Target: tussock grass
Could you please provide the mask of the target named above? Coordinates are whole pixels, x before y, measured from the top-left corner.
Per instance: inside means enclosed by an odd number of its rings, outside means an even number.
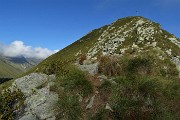
[[[57,109],[59,114],[57,115],[57,119],[73,120],[78,120],[80,119],[82,114],[81,111],[82,111],[78,100],[78,97],[71,94],[69,94],[64,92],[60,94],[59,95],[59,100],[57,105]]]

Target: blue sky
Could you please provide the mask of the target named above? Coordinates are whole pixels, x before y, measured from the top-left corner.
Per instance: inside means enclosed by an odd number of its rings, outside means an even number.
[[[178,37],[180,37],[180,0],[0,0],[0,42],[6,45],[12,44],[12,42],[17,41],[22,41],[25,46],[31,46],[32,49],[37,47],[46,48],[53,50],[61,49],[72,43],[80,38],[92,30],[111,23],[117,19],[129,16],[134,16],[138,14],[135,12],[139,10],[138,15],[143,16],[161,24],[164,29],[174,34]]]

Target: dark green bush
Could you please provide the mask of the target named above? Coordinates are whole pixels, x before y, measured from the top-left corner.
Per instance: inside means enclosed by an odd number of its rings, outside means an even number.
[[[150,60],[151,59],[143,58],[137,58],[139,57],[131,59],[128,61],[128,63],[126,69],[126,73],[131,76],[134,75],[138,74],[145,75],[149,74],[150,73],[152,68],[152,64]]]
[[[82,96],[86,96],[91,93],[92,93],[93,89],[90,81],[88,81],[86,73],[82,71],[75,67],[74,67],[69,70],[70,72],[64,77],[62,81],[62,85],[65,89],[65,90],[69,91],[73,91],[82,95]]]
[[[112,87],[112,83],[109,81],[105,80],[99,88],[100,90],[107,91],[111,91]]]
[[[113,94],[111,98],[111,104],[114,111],[112,114],[114,120],[115,119],[120,119],[124,120],[128,119],[139,120],[145,120],[143,119],[150,120],[161,120],[169,118],[170,119],[178,118],[178,109],[173,106],[173,105],[177,103],[179,98],[169,97],[167,95],[168,93],[170,97],[171,95],[175,94],[179,96],[179,90],[172,84],[167,84],[167,81],[163,79],[158,78],[142,77],[143,78],[138,77],[138,79],[130,79],[127,77],[116,78],[117,85],[113,88]],[[180,85],[179,83],[176,83],[176,85]],[[174,86],[176,90],[173,90]],[[174,91],[170,93],[169,91]],[[168,86],[168,91],[167,89]]]
[[[91,119],[88,120],[108,120],[108,111],[106,110],[101,108],[102,109],[97,110],[99,111],[93,116],[89,118]]]
[[[78,66],[70,65],[65,68],[69,71],[67,74],[63,75],[59,75],[55,85],[50,88],[51,90],[57,92],[59,95],[59,100],[57,104],[58,109],[57,110],[58,114],[59,113],[57,116],[58,119],[73,120],[78,120],[81,118],[82,112],[79,102],[79,95],[81,95],[81,97],[85,97],[92,93],[93,91],[93,89],[90,81],[88,81],[87,74],[79,69],[76,67]]]
[[[57,59],[58,60],[53,60],[52,62],[48,63],[45,62],[39,65],[40,66],[42,67],[36,69],[36,72],[40,72],[39,71],[49,75],[54,74],[56,74],[58,76],[62,75],[66,75],[68,73],[68,69],[67,71],[66,66],[71,62],[67,61],[63,62],[62,61]]]

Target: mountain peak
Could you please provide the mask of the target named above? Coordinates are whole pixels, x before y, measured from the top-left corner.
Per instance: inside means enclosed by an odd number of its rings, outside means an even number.
[[[177,44],[177,40],[172,34],[168,33],[164,30],[163,31],[160,25],[145,18],[138,16],[134,16],[136,17],[129,17],[120,19],[116,21],[110,25],[105,29],[97,40],[96,44],[89,50],[87,55],[89,59],[90,58],[91,58],[100,51],[102,51],[102,54],[105,55],[111,55],[124,53],[124,49],[125,50],[132,48],[132,45],[139,47],[146,46],[151,46],[156,47],[157,41],[162,42],[164,42],[165,41],[161,39],[166,39],[170,38],[171,41],[173,37]]]
[[[112,56],[116,55],[121,56],[132,54],[130,55],[135,56],[138,54],[142,54],[147,51],[150,51],[156,49],[165,55],[177,64],[180,64],[180,55],[179,51],[180,45],[180,40],[177,38],[172,34],[161,28],[161,25],[141,16],[132,16],[120,19],[119,19],[111,24],[109,25],[104,26],[98,29],[96,29],[92,31],[77,41],[45,60],[46,62],[55,59],[60,58],[62,61],[67,60],[74,59],[78,59],[83,55],[88,59],[92,61],[96,61],[98,57],[104,55]]]

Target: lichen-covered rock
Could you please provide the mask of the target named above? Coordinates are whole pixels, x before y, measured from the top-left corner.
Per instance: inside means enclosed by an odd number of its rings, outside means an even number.
[[[34,91],[35,88],[47,82],[48,80],[48,75],[39,73],[40,74],[36,73],[31,73],[33,74],[30,74],[18,79],[16,79],[12,85],[13,86],[17,87],[19,89],[27,96],[31,95]]]
[[[25,108],[23,114],[18,116],[17,120],[41,120],[50,119],[54,120],[55,118],[55,106],[58,100],[58,94],[55,93],[50,91],[50,85],[52,85],[53,81],[54,79],[55,81],[55,75],[51,75],[49,76],[45,74],[37,73],[31,73],[31,74],[15,80],[11,88],[12,90],[15,89],[19,89],[25,96],[26,97],[24,103]]]
[[[94,75],[98,73],[98,64],[100,63],[93,63],[95,64],[83,65],[79,65],[79,67],[82,71],[86,71],[90,73],[92,75]]]
[[[27,114],[25,115],[18,120],[38,120],[34,115],[30,114]]]

